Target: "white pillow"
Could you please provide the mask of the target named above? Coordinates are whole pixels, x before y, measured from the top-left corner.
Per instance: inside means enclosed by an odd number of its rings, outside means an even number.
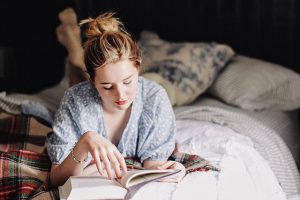
[[[235,52],[229,46],[222,44],[198,42],[199,43],[184,42],[178,43],[165,41],[159,38],[157,34],[145,30],[141,35],[141,39],[139,40],[139,44],[144,53],[142,65],[144,73],[143,75],[147,78],[156,81],[166,89],[172,104],[178,106],[188,104],[193,101],[211,85],[217,76],[219,71],[224,67],[226,62],[231,59]]]
[[[293,110],[300,107],[300,78],[299,74],[280,65],[268,62],[262,60],[241,55],[236,55],[232,60],[218,77],[210,88],[209,93],[214,96],[219,98],[229,104],[249,110],[273,110],[286,111]]]

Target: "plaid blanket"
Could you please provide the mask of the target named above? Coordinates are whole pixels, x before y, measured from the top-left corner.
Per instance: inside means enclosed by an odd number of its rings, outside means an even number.
[[[51,132],[51,128],[47,124],[31,116],[19,115],[13,115],[2,112],[0,115],[0,173],[1,180],[0,185],[0,199],[59,199],[58,191],[57,188],[50,188],[48,185],[48,178],[51,166],[51,162],[45,150],[47,134]],[[196,155],[191,155],[179,152],[175,150],[169,159],[183,163],[186,168],[188,173],[196,171],[219,170],[208,163],[208,161]],[[128,169],[141,169],[142,167],[141,163],[137,160],[133,158],[126,158]]]

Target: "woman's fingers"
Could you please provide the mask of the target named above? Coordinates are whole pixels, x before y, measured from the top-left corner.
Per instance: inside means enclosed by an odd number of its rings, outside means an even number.
[[[102,177],[104,174],[101,162],[99,153],[97,149],[93,151],[92,154],[93,157],[95,161],[98,171]]]
[[[167,162],[159,166],[158,165],[158,169],[178,169],[182,170],[178,173],[168,177],[160,179],[159,181],[164,182],[180,182],[185,175],[186,171],[184,166],[181,163],[173,161],[167,161]]]
[[[125,160],[123,156],[118,150],[119,149],[115,148],[114,153],[121,166],[123,173],[127,173],[127,166]]]
[[[109,178],[112,179],[114,178],[112,173],[110,161],[109,161],[106,149],[102,148],[100,150],[100,157],[103,162],[103,163],[105,167],[105,169]]]
[[[111,179],[115,178],[116,175],[119,179],[122,175],[122,171],[124,173],[127,173],[127,167],[124,158],[117,148],[111,143],[106,139],[98,135],[95,136],[100,138],[94,140],[89,136],[92,134],[86,134],[88,138],[89,143],[88,148],[89,146],[89,151],[92,155],[95,161],[98,170],[101,175],[105,175],[104,169],[106,172],[107,176]]]
[[[121,177],[120,164],[114,153],[115,152],[111,149],[112,150],[108,150],[108,154],[107,154],[111,164],[114,169],[116,175],[119,179]]]

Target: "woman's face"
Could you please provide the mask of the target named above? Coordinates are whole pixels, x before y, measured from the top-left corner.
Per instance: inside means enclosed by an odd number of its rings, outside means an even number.
[[[99,93],[102,100],[103,106],[105,111],[113,112],[119,110],[125,110],[130,107],[137,93],[138,77],[139,69],[132,63],[134,62],[127,60],[122,60],[115,63],[111,63],[104,66],[96,70],[94,84]]]

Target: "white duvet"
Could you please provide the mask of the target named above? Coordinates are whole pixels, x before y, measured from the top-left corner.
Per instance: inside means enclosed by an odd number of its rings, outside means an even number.
[[[217,165],[221,168],[220,172],[211,171],[205,172],[194,172],[187,175],[179,184],[169,183],[153,182],[146,185],[137,192],[133,199],[186,199],[190,200],[194,199],[213,200],[285,200],[286,196],[274,174],[268,164],[254,148],[251,140],[247,137],[238,134],[231,129],[223,126],[208,122],[185,120],[177,120],[177,141],[179,145],[179,150],[185,152],[199,155],[209,160],[213,164]]]

